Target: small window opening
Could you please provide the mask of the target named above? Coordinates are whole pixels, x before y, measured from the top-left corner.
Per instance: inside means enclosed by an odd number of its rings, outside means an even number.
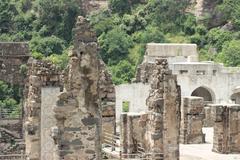
[[[195,73],[197,73],[197,75],[205,75],[207,73],[203,70],[199,70]]]
[[[187,74],[188,72],[188,70],[180,70],[180,74]]]
[[[123,101],[122,104],[122,112],[129,112],[129,110],[130,102],[128,101]]]
[[[215,76],[217,72],[217,70],[213,70],[213,75]]]

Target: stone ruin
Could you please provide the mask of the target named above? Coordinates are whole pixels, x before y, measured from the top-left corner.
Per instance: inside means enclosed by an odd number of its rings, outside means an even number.
[[[15,42],[1,42],[0,45],[0,80],[7,82],[11,84],[15,84],[23,86],[24,85],[24,81],[25,75],[20,72],[21,67],[23,64],[27,64],[27,62],[30,56],[30,53],[29,48],[27,43]]]
[[[99,59],[95,33],[91,29],[86,19],[79,17],[76,26],[73,52],[69,55],[70,57],[69,65],[65,73],[60,72],[55,66],[48,62],[37,61],[31,59],[28,64],[28,77],[25,89],[25,129],[26,155],[30,160],[45,159],[101,159],[101,151],[102,129],[115,133],[115,90],[111,79],[111,75],[107,72],[105,64]]]
[[[146,151],[152,153],[154,158],[154,154],[163,153],[164,160],[175,160],[179,159],[179,144],[180,112],[180,108],[181,94],[180,87],[177,85],[176,76],[172,75],[171,69],[169,71],[167,60],[165,59],[156,59],[156,66],[153,72],[153,79],[151,83],[151,88],[149,97],[147,100],[148,109],[148,113],[142,117],[141,122],[144,127],[145,127],[144,140],[145,141],[144,148],[146,148]]]
[[[47,114],[49,112],[40,113],[46,107],[52,107],[50,106],[43,106],[43,104],[50,101],[44,100],[42,95],[45,97],[49,97],[51,102],[54,98],[53,95],[45,95],[43,94],[44,90],[43,88],[48,87],[59,87],[58,91],[56,94],[60,92],[60,87],[62,82],[61,77],[62,74],[55,66],[48,62],[45,62],[33,60],[28,63],[28,73],[27,84],[25,87],[25,94],[24,119],[25,125],[24,123],[25,134],[26,154],[30,160],[35,160],[40,159],[41,153],[45,148],[41,148],[41,142],[43,142],[46,137],[41,136],[44,132],[43,127],[45,127],[42,122],[42,121],[46,120],[46,124],[52,123],[52,120],[41,116]]]
[[[69,66],[64,73],[55,66],[49,62],[36,60],[29,58],[29,51],[25,43],[15,43],[15,52],[10,49],[12,44],[3,43],[1,47],[3,48],[0,56],[1,70],[1,79],[16,84],[25,84],[24,99],[24,124],[25,146],[18,149],[25,149],[25,153],[29,160],[49,159],[56,160],[62,159],[71,160],[102,159],[102,153],[106,152],[103,147],[103,143],[109,140],[103,136],[105,131],[110,132],[113,137],[117,137],[116,114],[115,105],[116,101],[115,88],[112,81],[111,76],[107,71],[105,65],[98,55],[99,50],[96,36],[86,19],[79,17],[74,31],[75,35],[74,40],[74,48],[70,56]],[[173,74],[169,67],[168,59],[160,58],[153,54],[154,63],[143,63],[138,69],[135,82],[140,82],[146,84],[150,84],[150,90],[149,95],[146,101],[147,107],[147,111],[140,113],[122,113],[121,118],[120,139],[113,139],[112,144],[120,142],[119,146],[113,146],[112,152],[120,152],[114,158],[136,159],[140,157],[154,159],[175,160],[179,160],[179,143],[188,144],[205,143],[205,136],[202,130],[203,126],[214,126],[214,140],[213,151],[221,153],[239,153],[240,135],[239,125],[240,117],[240,105],[219,105],[213,104],[206,107],[202,97],[184,97],[181,104],[181,92],[180,87],[177,83],[177,76]],[[27,64],[28,72],[25,80],[19,72],[21,64]],[[8,58],[4,50],[11,50]],[[7,70],[5,63],[11,64]],[[5,135],[15,136],[13,132]],[[175,45],[169,45],[168,47],[174,48]],[[151,56],[145,57],[152,61]],[[7,130],[3,133],[9,133]]]
[[[57,159],[77,159],[81,160],[88,159],[101,159],[101,130],[102,120],[101,122],[102,113],[100,104],[99,89],[100,67],[99,61],[97,55],[98,46],[96,42],[96,38],[95,33],[91,32],[89,24],[81,17],[79,17],[76,30],[75,29],[76,35],[74,41],[74,47],[73,52],[70,58],[68,74],[65,91],[59,95],[59,98],[56,106],[54,110],[57,121],[57,126],[55,129],[53,138],[58,146],[59,151]]]
[[[204,107],[203,98],[201,97],[183,97],[181,109],[181,121],[180,138],[180,142],[183,144],[193,144],[204,143],[205,141],[205,136],[202,131],[203,126],[204,112]]]
[[[26,64],[30,56],[30,52],[28,48],[28,44],[23,42],[1,42],[0,45],[0,80],[8,83],[13,86],[18,86],[22,89],[24,85],[24,73],[22,69],[24,64]],[[22,153],[25,149],[23,138],[22,115],[22,107],[19,112],[18,108],[13,110],[11,109],[3,109],[5,110],[0,109],[0,155],[11,154],[18,154]],[[20,106],[21,107],[21,103]]]
[[[212,114],[214,122],[214,132],[213,147],[212,151],[226,154],[233,153],[240,153],[240,105],[228,104],[225,105],[221,104],[214,104],[209,106],[213,107],[212,108]]]
[[[180,88],[177,84],[176,80],[176,76],[172,75],[171,70],[169,70],[167,60],[165,59],[157,59],[153,73],[153,78],[151,84],[151,90],[149,96],[147,100],[148,110],[146,113],[139,114],[135,113],[122,114],[121,119],[122,143],[123,147],[122,151],[129,154],[136,153],[139,145],[140,145],[144,152],[147,153],[150,158],[154,159],[175,160],[179,160],[179,139],[180,117]]]

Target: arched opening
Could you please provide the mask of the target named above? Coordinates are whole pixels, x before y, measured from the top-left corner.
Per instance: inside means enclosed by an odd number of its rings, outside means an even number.
[[[191,95],[192,96],[203,97],[205,104],[212,103],[214,102],[214,97],[212,92],[208,89],[204,87],[199,87],[193,91]]]
[[[240,92],[236,93],[235,93],[230,96],[232,97],[230,97],[232,102],[236,104],[240,104]]]

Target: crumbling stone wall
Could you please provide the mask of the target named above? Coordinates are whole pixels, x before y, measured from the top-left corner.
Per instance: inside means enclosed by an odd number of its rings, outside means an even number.
[[[24,85],[24,73],[23,75],[20,71],[20,66],[24,64],[27,64],[27,62],[30,56],[30,53],[29,48],[27,43],[7,42],[4,42],[0,43],[0,80],[13,84],[20,85]]]
[[[100,104],[99,79],[100,71],[100,64],[97,53],[98,53],[98,46],[96,42],[96,36],[86,19],[82,17],[78,17],[75,31],[74,48],[72,53],[70,56],[68,75],[65,79],[65,91],[60,94],[56,106],[54,110],[57,121],[57,127],[53,131],[53,137],[55,140],[59,150],[59,159],[65,159],[69,160],[71,159],[86,160],[101,159],[101,141],[100,137],[101,133],[101,120],[102,114]]]
[[[164,160],[179,160],[179,141],[180,119],[180,105],[181,99],[180,88],[177,84],[176,76],[172,75],[171,69],[169,71],[167,60],[165,59],[157,59],[156,61],[155,68],[153,72],[151,85],[151,89],[149,97],[147,100],[148,110],[149,110],[147,114],[142,116],[140,122],[145,129],[143,146],[147,152],[153,154],[153,159],[157,159],[158,155],[157,154],[162,153],[164,157]]]
[[[31,59],[30,59],[28,63],[27,84],[26,82],[25,89],[25,102],[24,111],[25,109],[24,116],[24,120],[25,124],[24,125],[25,132],[26,154],[30,160],[39,160],[41,156],[40,154],[41,152],[41,97],[41,89],[42,87],[51,86],[61,86],[62,81],[61,78],[61,72],[52,64],[48,62],[39,61]]]
[[[214,132],[213,147],[212,151],[226,154],[233,153],[240,153],[240,105],[228,104],[224,105],[220,104],[214,104],[210,105],[212,108],[212,114],[214,122]]]
[[[203,126],[204,112],[204,102],[202,97],[184,97],[182,101],[181,110],[181,127],[180,138],[180,142],[184,144],[193,144],[204,143],[205,141],[205,136],[202,131]]]

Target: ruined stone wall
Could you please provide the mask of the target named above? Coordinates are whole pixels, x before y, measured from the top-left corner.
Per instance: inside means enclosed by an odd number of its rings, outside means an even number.
[[[101,141],[100,137],[101,133],[101,118],[102,116],[100,103],[99,82],[100,68],[100,64],[97,53],[98,53],[98,46],[96,42],[96,36],[86,19],[82,17],[78,17],[78,19],[75,30],[74,47],[72,54],[70,56],[68,74],[66,78],[65,91],[60,94],[55,109],[54,109],[57,122],[57,127],[54,132],[53,138],[54,138],[58,147],[59,151],[58,155],[60,159],[65,159],[69,160],[71,159],[86,160],[101,159]]]
[[[28,63],[28,72],[27,76],[28,76],[26,85],[25,86],[25,94],[24,119],[25,140],[26,146],[26,154],[29,158],[31,160],[39,160],[41,156],[41,89],[42,87],[51,86],[61,86],[62,81],[61,78],[61,73],[55,66],[48,62],[39,61],[31,59]]]
[[[182,101],[181,110],[181,127],[180,138],[180,142],[184,144],[193,144],[204,143],[205,141],[205,136],[202,131],[203,125],[204,113],[204,109],[203,98],[201,97],[184,97]]]
[[[148,113],[141,118],[140,122],[145,129],[143,146],[148,153],[153,153],[153,159],[156,154],[155,159],[157,159],[159,153],[162,153],[164,157],[164,160],[179,160],[179,140],[180,118],[180,104],[181,100],[180,87],[177,85],[176,76],[172,75],[171,69],[169,71],[167,60],[165,59],[157,59],[155,67],[152,78],[151,89],[149,97],[147,100],[148,109]]]
[[[1,43],[0,44],[0,80],[13,84],[20,85],[24,85],[24,76],[20,71],[20,66],[24,64],[27,64],[27,62],[30,56],[30,53],[29,48],[27,43],[11,43],[3,42]]]
[[[229,104],[223,105],[219,104],[213,104],[209,106],[212,107],[212,114],[214,122],[214,132],[213,147],[212,151],[226,154],[233,153],[240,153],[240,106],[238,105]]]

